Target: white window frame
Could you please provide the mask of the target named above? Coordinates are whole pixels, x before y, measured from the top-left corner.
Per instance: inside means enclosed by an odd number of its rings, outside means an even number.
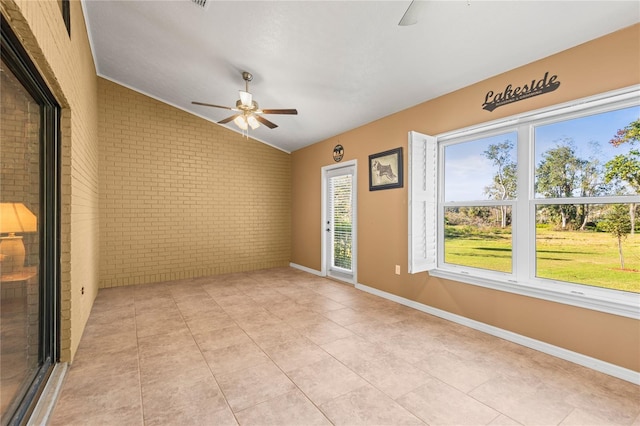
[[[640,294],[535,277],[535,210],[537,205],[566,203],[579,204],[582,198],[552,199],[535,198],[534,189],[535,160],[533,139],[534,127],[572,119],[580,116],[640,105],[640,85],[627,88],[459,130],[440,134],[435,137],[409,132],[409,273],[428,271],[430,275],[498,290],[633,318],[640,319]],[[500,200],[498,204],[512,206],[512,243],[512,273],[506,273],[444,263],[444,207],[458,203],[447,204],[444,200],[444,174],[443,153],[445,146],[514,130],[518,132],[517,154],[518,158],[518,200]],[[588,198],[588,203],[640,203],[640,195]],[[436,209],[435,217],[430,218],[424,215],[424,205],[433,205]],[[432,183],[421,192],[421,180]],[[419,248],[435,246],[435,250],[423,250]],[[483,202],[470,202],[469,205],[483,205]],[[498,200],[492,200],[485,203],[494,205]],[[431,172],[429,164],[436,165]],[[428,200],[422,200],[425,193]]]

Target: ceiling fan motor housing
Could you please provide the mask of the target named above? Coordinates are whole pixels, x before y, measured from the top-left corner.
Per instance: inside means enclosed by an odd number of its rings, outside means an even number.
[[[257,102],[253,100],[250,106],[246,105],[243,104],[241,100],[237,100],[236,103],[236,108],[242,111],[247,112],[257,111],[258,110],[258,106]]]

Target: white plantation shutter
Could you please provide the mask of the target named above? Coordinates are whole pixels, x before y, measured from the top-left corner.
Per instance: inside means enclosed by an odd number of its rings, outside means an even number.
[[[436,230],[437,226],[437,139],[432,136],[424,135],[413,131],[409,132],[408,141],[409,150],[408,157],[409,169],[408,178],[408,210],[409,214],[408,223],[409,259],[408,272],[413,273],[428,271],[436,268],[437,264]]]

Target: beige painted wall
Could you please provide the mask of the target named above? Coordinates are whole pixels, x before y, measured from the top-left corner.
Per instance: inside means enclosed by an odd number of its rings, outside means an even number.
[[[426,273],[407,275],[407,188],[368,192],[368,154],[403,146],[406,165],[407,133],[412,130],[432,135],[640,83],[640,24],[516,69],[398,113],[292,153],[293,202],[292,213],[292,262],[316,270],[321,270],[321,208],[321,167],[333,164],[332,149],[338,143],[345,147],[344,161],[356,159],[358,163],[358,279],[359,283],[453,313],[640,372],[640,321],[431,277]],[[554,92],[501,107],[490,113],[480,108],[488,90],[500,91],[508,84],[523,83],[543,76],[547,71],[558,76],[561,86]],[[396,263],[403,268],[400,276],[393,274]]]
[[[109,287],[171,280],[274,267],[288,266],[290,257],[291,189],[290,155],[107,80],[99,79],[100,203],[100,287]]]
[[[71,0],[71,38],[67,33],[57,1],[1,0],[0,4],[3,16],[9,23],[20,39],[63,109],[62,116],[62,210],[61,218],[62,238],[61,269],[62,273],[61,306],[62,313],[61,336],[61,361],[71,361],[76,351],[98,289],[98,213],[97,89],[97,80],[80,1]]]

